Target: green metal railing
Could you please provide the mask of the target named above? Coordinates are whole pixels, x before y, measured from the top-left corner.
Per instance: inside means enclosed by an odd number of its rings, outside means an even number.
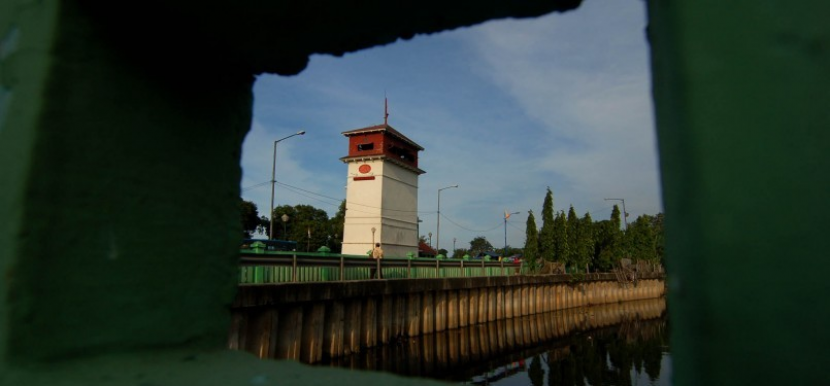
[[[419,258],[405,258],[385,257],[379,260],[372,259],[365,255],[347,255],[328,253],[322,253],[240,250],[240,261],[239,284],[342,281],[355,280],[370,280],[372,269],[379,269],[381,279],[451,278],[456,277],[502,276],[526,273],[526,267],[522,264],[481,260],[474,260]]]

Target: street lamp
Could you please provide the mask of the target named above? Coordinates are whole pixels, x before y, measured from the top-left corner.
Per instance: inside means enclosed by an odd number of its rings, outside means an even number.
[[[507,219],[511,216],[509,215],[518,214],[521,212],[515,212],[509,213],[505,210],[504,221],[504,248],[502,254],[506,254],[507,240]],[[502,256],[505,257],[507,256]]]
[[[271,191],[270,212],[270,226],[269,239],[274,239],[274,229],[273,231],[274,223],[274,217],[273,213],[274,205],[275,175],[276,156],[277,152],[277,146],[278,142],[279,142],[297,135],[304,135],[306,131],[300,131],[296,133],[274,141],[274,145],[272,167]]]
[[[283,235],[283,239],[288,241],[286,229],[286,225],[290,218],[287,214],[283,214],[281,217],[281,218],[283,225],[283,231],[284,229]]]
[[[623,206],[623,215],[625,226],[626,232],[628,229],[628,224],[627,220],[628,214],[625,207],[625,200],[621,198],[606,198],[603,200],[607,201],[611,200],[612,201],[621,201]]]
[[[436,250],[440,249],[440,195],[442,190],[453,188],[458,188],[458,184],[438,189],[438,201],[437,218],[436,241]]]

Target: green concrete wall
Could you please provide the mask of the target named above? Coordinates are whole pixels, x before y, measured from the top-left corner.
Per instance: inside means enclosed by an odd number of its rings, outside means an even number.
[[[303,69],[310,53],[341,54],[421,33],[439,31],[506,16],[530,16],[574,8],[580,1],[467,2],[365,3],[322,1],[314,7],[284,1],[198,8],[182,3],[5,0],[0,7],[0,384],[222,384],[325,383],[408,382],[395,377],[309,370],[296,365],[258,362],[243,354],[220,352],[228,322],[228,305],[233,295],[237,238],[240,144],[250,124],[252,74],[264,72],[295,73]],[[828,384],[823,353],[830,342],[830,311],[821,303],[830,293],[824,236],[828,216],[830,97],[828,2],[824,1],[652,1],[649,5],[655,99],[666,214],[667,248],[676,384]]]
[[[48,71],[48,51],[52,48],[57,8],[55,3],[45,4],[41,7],[25,7],[18,2],[0,2],[0,188],[0,260],[0,374],[4,373],[8,365],[11,305],[15,300],[19,303],[26,301],[18,298],[23,297],[31,299],[32,295],[13,291],[16,279],[12,268],[17,256],[21,256],[19,239],[26,234],[24,222],[25,212],[23,203],[27,197],[26,185],[30,179],[28,172],[35,159],[28,156],[36,141],[36,132],[30,129],[37,124],[42,108],[38,101],[44,92]]]
[[[830,49],[830,3],[823,1],[728,1],[650,1],[649,6],[655,96],[665,210],[673,358],[677,385],[738,384],[827,384],[830,378],[824,369],[830,337],[826,328],[830,319],[830,309],[822,304],[830,293],[827,239],[830,183]]]
[[[16,30],[20,40],[16,49],[4,59],[4,81],[12,83],[11,111],[0,135],[1,172],[3,176],[3,212],[11,214],[15,221],[3,221],[2,235],[4,275],[10,285],[4,286],[4,348],[14,362],[64,357],[82,353],[193,343],[220,347],[227,325],[226,308],[233,296],[239,229],[230,219],[239,216],[229,203],[239,196],[241,142],[250,125],[252,75],[229,72],[206,72],[196,67],[187,73],[168,71],[145,57],[132,56],[112,47],[103,29],[72,2],[22,3],[12,9],[15,20],[4,23],[2,31]]]
[[[538,15],[557,8],[574,8],[577,1],[565,6],[536,1],[520,6],[500,6],[473,13],[466,6],[450,9],[459,21],[449,24],[428,9],[412,18],[405,12],[392,12],[401,20],[381,19],[388,31],[382,32],[359,9],[339,1],[313,8],[294,2],[245,3],[231,7],[195,7],[182,1],[166,3],[8,0],[0,3],[0,246],[0,384],[225,384],[332,384],[346,378],[343,371],[315,371],[313,375],[295,364],[258,362],[246,354],[224,351],[230,315],[229,306],[235,292],[239,237],[238,208],[241,143],[251,124],[253,74],[267,71],[298,73],[312,52],[341,53],[388,42],[418,30],[436,31],[507,15]],[[372,381],[410,383],[390,376],[374,375]],[[349,372],[351,383],[367,384],[366,376]],[[343,6],[356,17],[342,17]],[[421,6],[405,4],[416,11]]]

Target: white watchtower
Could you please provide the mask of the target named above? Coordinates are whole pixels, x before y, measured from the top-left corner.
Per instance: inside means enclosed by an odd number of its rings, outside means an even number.
[[[418,154],[423,148],[384,122],[384,124],[343,132],[349,139],[349,154],[340,160],[348,165],[345,223],[343,235],[342,254],[365,255],[376,242],[380,242],[387,257],[406,257],[408,253],[418,254],[418,176],[426,172],[418,168]]]

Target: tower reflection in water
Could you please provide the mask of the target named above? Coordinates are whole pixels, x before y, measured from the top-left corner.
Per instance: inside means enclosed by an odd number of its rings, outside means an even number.
[[[402,340],[386,346],[365,350],[360,353],[316,363],[315,365],[388,372],[415,377],[426,377],[473,384],[546,385],[571,385],[632,384],[631,373],[642,374],[652,382],[667,383],[667,377],[660,374],[664,356],[668,351],[666,308],[665,298],[660,298],[571,309],[498,321],[426,335],[416,339]]]

